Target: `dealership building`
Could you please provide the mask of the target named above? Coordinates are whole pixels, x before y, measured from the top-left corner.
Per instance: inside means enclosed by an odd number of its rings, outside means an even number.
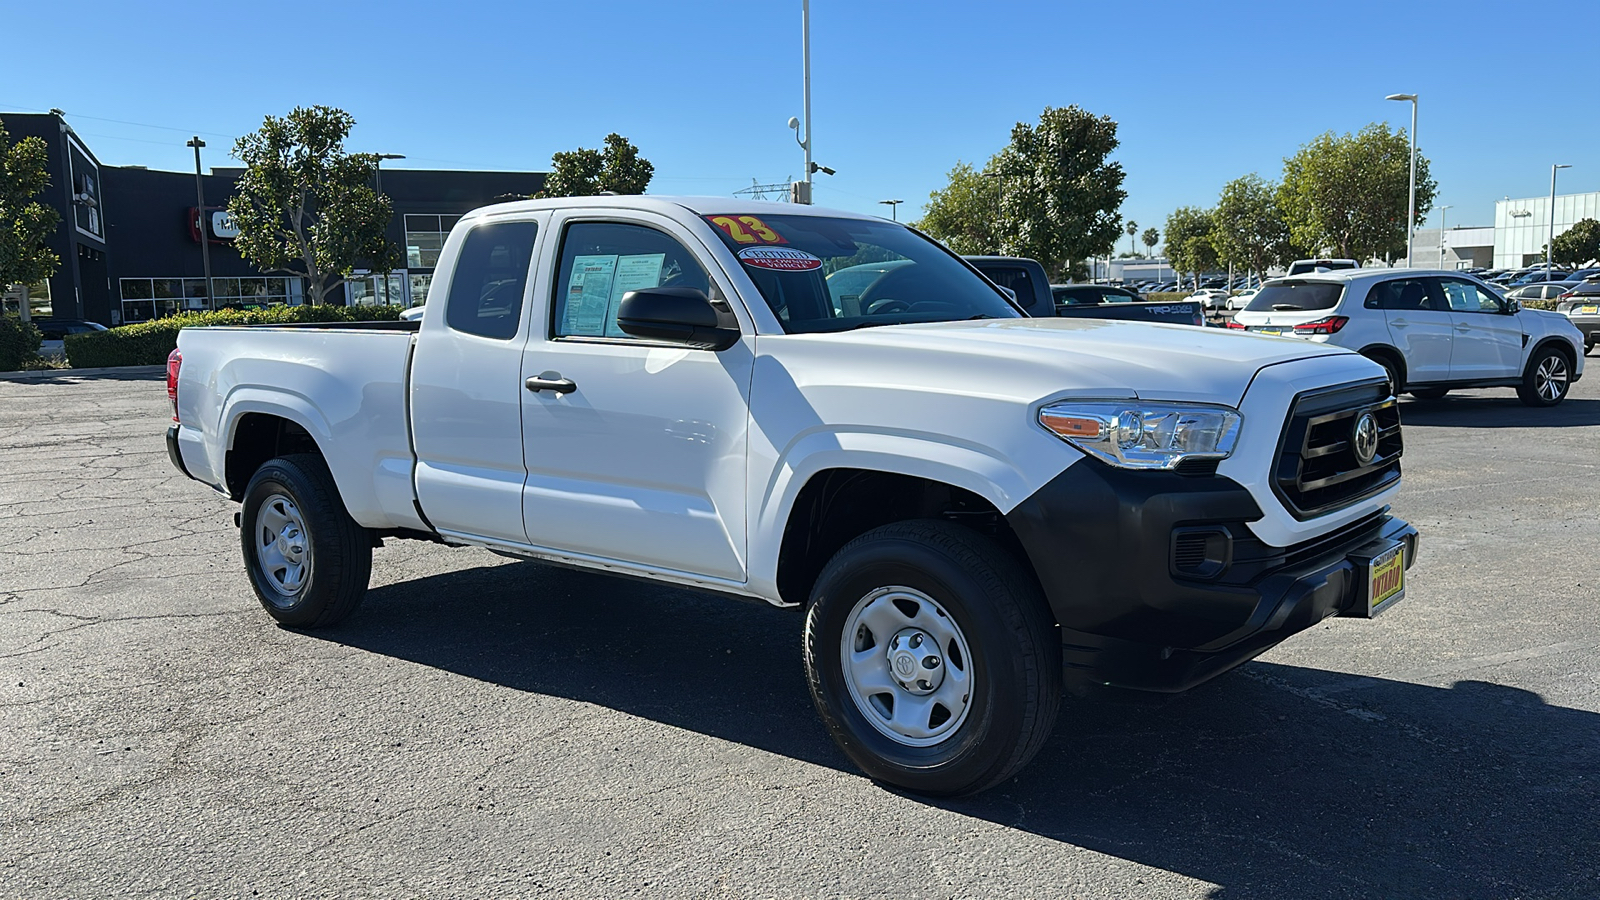
[[[29,306],[33,317],[83,318],[111,326],[229,305],[299,304],[305,296],[300,277],[258,271],[231,246],[235,232],[223,210],[243,169],[216,167],[201,178],[207,209],[199,216],[194,173],[156,171],[140,166],[102,166],[86,142],[57,114],[0,113],[0,119],[14,142],[30,136],[42,138],[48,147],[48,186],[39,200],[56,209],[62,220],[46,244],[61,258],[56,274],[30,289]],[[329,303],[414,305],[424,300],[445,236],[462,214],[480,206],[537,193],[543,187],[545,173],[390,169],[380,172],[381,189],[392,201],[394,213],[388,227],[389,239],[404,250],[405,268],[386,273],[361,272],[327,298]],[[207,292],[201,248],[202,237],[208,242],[213,291]],[[17,311],[19,291],[5,296],[6,309]],[[211,152],[226,153],[220,140]]]

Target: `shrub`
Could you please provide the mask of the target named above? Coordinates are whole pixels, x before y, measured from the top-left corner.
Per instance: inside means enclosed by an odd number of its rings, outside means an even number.
[[[192,312],[91,333],[68,335],[65,340],[66,353],[70,365],[75,368],[162,365],[176,345],[179,331],[188,327],[263,325],[308,322],[335,323],[357,321],[396,320],[403,308],[398,306],[292,306],[274,306],[256,310],[230,309],[202,312]]]
[[[38,350],[42,341],[42,334],[31,322],[23,323],[18,316],[0,314],[0,371],[12,371],[19,370],[38,361]]]

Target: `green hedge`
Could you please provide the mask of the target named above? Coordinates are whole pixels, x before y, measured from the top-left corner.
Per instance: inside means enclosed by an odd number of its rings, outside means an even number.
[[[207,312],[191,312],[93,333],[69,335],[64,339],[68,363],[75,368],[156,365],[164,364],[169,354],[176,347],[179,330],[188,327],[227,326],[313,322],[335,323],[357,321],[396,320],[404,306],[274,306],[256,310],[226,309]]]
[[[42,341],[42,334],[31,322],[23,323],[18,316],[0,314],[0,371],[11,371],[20,370],[31,364],[38,362],[38,350]]]

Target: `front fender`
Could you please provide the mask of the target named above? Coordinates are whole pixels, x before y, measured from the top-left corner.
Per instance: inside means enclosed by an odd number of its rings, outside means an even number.
[[[750,556],[750,585],[763,596],[777,597],[776,575],[778,558],[785,528],[801,490],[816,474],[833,469],[855,469],[916,477],[955,486],[983,497],[1004,515],[1084,455],[1064,443],[1042,437],[1036,455],[1047,455],[1048,461],[1011,459],[993,447],[953,439],[950,435],[885,430],[817,428],[800,435],[781,451],[752,516]]]

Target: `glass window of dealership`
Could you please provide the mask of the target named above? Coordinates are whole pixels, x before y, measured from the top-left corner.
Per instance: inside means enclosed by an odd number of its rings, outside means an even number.
[[[1537,264],[1544,260],[1544,248],[1550,239],[1552,215],[1551,197],[1545,196],[1523,199],[1506,199],[1496,202],[1494,228],[1494,267],[1511,268]],[[1600,219],[1600,191],[1556,196],[1553,209],[1555,232],[1559,235],[1584,218]]]

